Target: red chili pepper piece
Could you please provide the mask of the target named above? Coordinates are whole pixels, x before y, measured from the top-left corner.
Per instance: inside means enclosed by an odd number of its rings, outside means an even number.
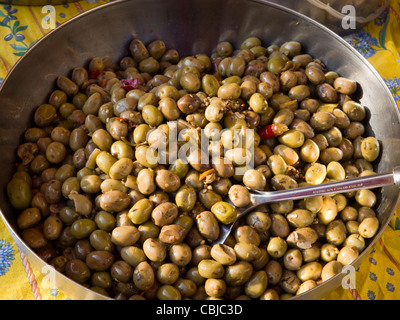
[[[90,70],[88,71],[89,79],[97,79],[97,78],[101,73],[101,71],[97,69],[92,69],[94,70]]]
[[[137,89],[139,86],[139,80],[137,79],[122,79],[121,82],[121,88],[122,88],[128,91],[130,90]]]
[[[258,133],[259,133],[261,139],[265,140],[266,139],[272,138],[283,134],[284,132],[288,131],[288,127],[286,125],[279,123],[275,124],[273,124],[265,126],[259,129]]]

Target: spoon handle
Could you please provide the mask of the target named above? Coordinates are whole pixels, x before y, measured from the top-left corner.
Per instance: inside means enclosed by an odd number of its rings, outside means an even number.
[[[298,188],[285,190],[270,192],[257,192],[252,194],[253,205],[261,204],[263,203],[287,200],[294,200],[311,197],[322,195],[341,193],[366,189],[370,189],[395,184],[399,186],[400,184],[400,168],[397,168],[391,173],[376,174],[326,183]]]
[[[371,189],[385,186],[395,184],[400,188],[400,166],[394,168],[392,173],[375,174],[349,179],[321,184],[286,190],[268,192],[252,191],[251,194],[252,203],[246,207],[238,209],[238,215],[235,223],[242,217],[260,205],[267,203],[288,200],[293,200],[307,198],[322,195],[341,193],[365,189]],[[225,243],[224,242],[232,230],[234,223],[227,225],[225,224],[221,225],[219,238],[215,241],[211,244]]]

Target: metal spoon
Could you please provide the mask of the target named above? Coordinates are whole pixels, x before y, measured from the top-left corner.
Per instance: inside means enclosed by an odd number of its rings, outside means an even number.
[[[370,189],[395,184],[400,187],[400,166],[394,168],[391,173],[376,174],[370,175],[317,185],[303,187],[292,189],[277,191],[258,191],[250,190],[250,195],[251,201],[249,205],[241,208],[237,208],[237,218],[232,224],[221,224],[219,238],[210,244],[217,244],[224,243],[226,239],[231,232],[236,222],[259,206],[269,203],[287,200],[295,200],[322,195],[341,193],[365,189]]]

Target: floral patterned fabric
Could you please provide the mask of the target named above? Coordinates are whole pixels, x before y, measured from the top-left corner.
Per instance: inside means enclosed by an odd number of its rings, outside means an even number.
[[[381,237],[376,243],[373,250],[356,271],[354,285],[349,288],[340,287],[323,298],[327,300],[337,299],[348,300],[356,299],[371,300],[400,299],[400,207],[394,214],[389,225]],[[390,5],[379,17],[355,33],[345,37],[345,40],[364,56],[378,71],[392,93],[396,102],[400,108],[400,0],[390,0]],[[28,300],[53,299],[62,300],[71,298],[57,288],[53,288],[42,274],[32,266],[23,254],[19,250],[0,218],[0,299],[21,299]],[[42,7],[20,7],[5,5],[0,5],[0,85],[16,61],[39,39],[46,34],[49,30],[43,28],[41,22],[46,16],[41,11]],[[111,0],[84,0],[64,5],[56,6],[56,25],[58,26],[70,18]]]

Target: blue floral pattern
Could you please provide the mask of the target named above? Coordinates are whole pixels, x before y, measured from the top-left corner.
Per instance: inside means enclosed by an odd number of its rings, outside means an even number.
[[[351,35],[344,38],[346,42],[347,42],[351,45],[362,55],[366,58],[370,58],[374,55],[376,51],[373,47],[379,46],[378,45],[378,41],[374,38],[372,37],[370,33],[369,33],[363,29],[361,29],[361,30]]]
[[[386,285],[386,289],[391,292],[394,292],[395,288],[393,284],[388,282]]]
[[[389,13],[389,9],[388,7],[374,20],[374,24],[378,26],[380,26],[384,25],[387,19]]]
[[[388,267],[386,270],[387,273],[392,276],[395,274],[394,270]]]
[[[15,50],[14,55],[19,57],[23,55],[34,43],[34,42],[29,45],[25,42],[25,36],[20,32],[27,30],[29,26],[21,26],[20,23],[15,15],[18,11],[17,9],[11,7],[11,5],[4,5],[3,7],[5,11],[0,10],[0,19],[2,19],[0,22],[0,27],[4,27],[9,29],[10,33],[9,33],[3,38],[6,42],[13,40],[17,42],[9,45]]]
[[[12,246],[10,243],[3,241],[5,240],[0,240],[0,276],[1,276],[5,275],[9,268],[12,264],[12,260],[14,260],[14,251]]]
[[[374,292],[370,290],[368,290],[367,295],[370,300],[374,300],[376,299],[376,295],[375,292]]]
[[[397,78],[396,75],[393,79],[389,78],[390,79],[384,79],[386,84],[393,95],[395,100],[396,101],[400,101],[400,78]]]
[[[377,279],[377,277],[375,273],[371,272],[370,271],[369,277],[372,281],[376,281]]]

